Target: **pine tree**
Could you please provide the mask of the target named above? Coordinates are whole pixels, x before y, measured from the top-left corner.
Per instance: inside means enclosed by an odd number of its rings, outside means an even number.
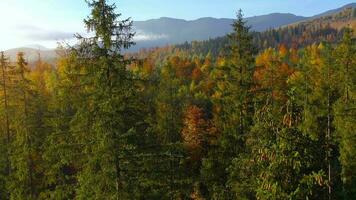
[[[237,19],[233,25],[234,32],[229,35],[231,46],[229,46],[228,61],[215,70],[215,78],[217,87],[215,91],[213,102],[217,110],[215,119],[216,126],[220,133],[217,146],[211,149],[207,158],[203,160],[203,166],[202,173],[210,193],[210,198],[215,199],[221,199],[232,198],[231,183],[235,180],[228,181],[229,177],[229,173],[228,169],[231,165],[232,160],[239,158],[244,149],[244,138],[249,131],[252,121],[252,102],[250,90],[252,87],[252,78],[254,67],[254,59],[255,49],[252,43],[252,36],[249,32],[249,28],[243,18],[241,9],[237,15]]]
[[[154,131],[159,142],[158,151],[155,152],[156,156],[153,157],[156,163],[156,168],[161,170],[160,176],[155,179],[162,185],[156,185],[156,190],[158,190],[162,199],[185,197],[189,196],[189,193],[192,185],[191,180],[189,175],[190,173],[186,167],[186,152],[183,146],[183,140],[181,134],[183,126],[183,109],[186,103],[186,88],[184,83],[186,80],[186,75],[184,69],[184,65],[185,59],[178,56],[174,56],[168,60],[166,64],[160,69],[160,78],[159,80],[155,99],[154,124],[152,124]]]
[[[338,46],[335,53],[338,72],[337,73],[339,82],[337,85],[341,96],[334,106],[335,118],[333,123],[336,129],[336,133],[339,139],[339,148],[340,154],[339,159],[342,166],[342,170],[341,174],[343,185],[343,193],[344,199],[352,199],[356,197],[356,173],[355,175],[356,167],[356,152],[355,145],[356,139],[355,128],[355,120],[356,110],[355,106],[356,100],[356,87],[355,89],[356,81],[356,59],[355,61],[356,53],[355,43],[352,37],[353,33],[351,29],[346,29],[344,35],[342,42]]]
[[[44,187],[40,195],[40,199],[73,199],[76,186],[76,173],[79,163],[75,162],[75,157],[77,156],[78,146],[74,145],[75,140],[70,128],[71,120],[74,116],[75,110],[75,100],[77,95],[81,95],[80,91],[74,86],[77,79],[71,79],[76,71],[72,66],[76,64],[73,62],[74,56],[70,55],[63,55],[58,61],[57,70],[53,71],[47,68],[45,63],[38,63],[37,70],[45,68],[43,72],[38,74],[38,78],[45,77],[44,82],[48,95],[46,99],[47,112],[43,123],[47,130],[46,129],[47,134],[43,143],[43,149]]]
[[[89,32],[93,32],[94,37],[88,38],[78,37],[80,44],[72,50],[78,55],[78,62],[84,67],[82,73],[81,84],[83,84],[87,94],[85,101],[79,105],[73,126],[75,127],[78,143],[84,144],[81,152],[85,154],[82,161],[81,170],[78,175],[78,187],[76,192],[78,199],[95,199],[99,198],[108,199],[127,199],[128,181],[124,180],[125,168],[128,159],[126,153],[129,149],[133,148],[127,138],[134,133],[136,125],[139,123],[135,117],[139,114],[136,104],[135,88],[130,73],[127,69],[129,62],[121,53],[121,50],[129,47],[133,44],[132,40],[133,34],[131,31],[132,23],[129,19],[119,21],[120,14],[115,14],[116,8],[115,4],[110,5],[104,0],[94,0],[87,3],[92,10],[91,14],[84,22]]]
[[[9,96],[8,92],[9,82],[9,77],[8,73],[9,69],[9,63],[3,52],[1,52],[0,56],[1,78],[0,76],[1,84],[1,90],[0,94],[1,99],[0,118],[0,125],[1,129],[0,136],[0,164],[0,199],[8,199],[8,192],[6,189],[6,179],[10,174],[10,164],[9,153],[10,149],[11,137],[10,129]]]
[[[300,192],[308,192],[303,195],[316,195],[325,198],[337,198],[338,185],[340,185],[338,175],[337,148],[334,141],[335,135],[333,131],[332,121],[333,117],[332,106],[337,98],[337,90],[335,86],[336,79],[335,75],[337,71],[332,56],[332,48],[328,43],[323,43],[319,45],[313,45],[305,49],[298,70],[292,77],[290,83],[296,94],[300,94],[294,97],[296,105],[302,110],[300,113],[300,122],[297,127],[300,132],[308,139],[310,143],[309,147],[304,147],[309,153],[309,157],[314,158],[308,161],[309,168],[305,168],[302,172],[307,177],[314,177],[310,172],[320,174],[309,180],[316,179],[320,180],[320,182],[310,183],[310,188],[305,188]]]
[[[30,103],[32,96],[32,92],[30,86],[30,81],[28,78],[29,70],[26,62],[24,58],[24,55],[21,51],[17,56],[17,65],[12,72],[14,77],[15,84],[14,88],[15,92],[14,101],[15,108],[14,129],[14,138],[11,147],[11,171],[12,171],[9,184],[10,195],[12,199],[34,199],[36,198],[34,170],[34,147],[32,143],[34,138],[31,120],[33,119],[30,112]]]

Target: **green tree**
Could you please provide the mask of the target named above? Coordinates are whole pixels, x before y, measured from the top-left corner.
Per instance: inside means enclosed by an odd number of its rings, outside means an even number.
[[[339,141],[340,154],[339,159],[342,166],[342,170],[341,174],[343,185],[343,193],[344,199],[351,199],[356,198],[356,158],[356,148],[355,150],[356,135],[355,131],[356,125],[355,119],[356,111],[355,102],[356,104],[356,59],[355,61],[356,53],[355,43],[352,37],[353,33],[351,29],[346,29],[344,35],[342,42],[337,47],[335,52],[337,68],[338,70],[337,75],[339,80],[337,85],[341,96],[334,106],[335,118],[334,123]]]
[[[291,81],[291,85],[299,95],[295,97],[295,102],[302,110],[300,123],[297,127],[300,132],[309,139],[311,144],[307,147],[305,147],[309,154],[313,159],[308,161],[309,168],[305,168],[302,172],[307,176],[312,176],[311,172],[320,174],[319,178],[320,182],[309,185],[314,187],[302,189],[300,192],[311,197],[314,195],[324,198],[337,198],[337,194],[339,182],[338,172],[337,149],[334,138],[335,138],[334,129],[332,122],[333,117],[332,106],[338,98],[337,93],[337,89],[334,87],[336,82],[336,70],[332,54],[333,49],[329,44],[323,43],[322,44],[309,46],[303,52],[303,56],[299,65],[298,72],[294,74]]]
[[[11,171],[12,171],[9,183],[9,188],[11,199],[36,199],[36,193],[34,167],[34,151],[33,140],[34,138],[32,124],[33,117],[30,103],[32,96],[31,84],[28,77],[29,71],[27,64],[24,58],[24,55],[21,51],[17,56],[17,65],[12,72],[14,77],[15,85],[13,89],[15,90],[13,99],[15,108],[14,129],[14,138],[11,147]]]
[[[129,194],[127,193],[129,181],[125,180],[125,167],[128,159],[126,153],[129,149],[133,148],[133,144],[129,140],[129,136],[134,134],[137,126],[140,122],[136,117],[139,113],[137,104],[138,98],[136,97],[135,87],[131,73],[127,69],[129,62],[121,53],[121,50],[129,47],[133,44],[132,40],[133,34],[131,31],[132,23],[129,19],[119,20],[120,14],[115,14],[116,8],[115,4],[109,5],[106,0],[95,0],[87,2],[91,10],[91,15],[84,21],[88,31],[93,33],[94,37],[84,38],[78,35],[80,43],[73,50],[78,57],[78,62],[83,68],[80,75],[80,82],[86,93],[86,97],[77,109],[73,123],[73,130],[78,132],[76,134],[78,144],[83,144],[82,152],[84,155],[81,162],[82,166],[78,176],[78,187],[76,193],[78,199],[127,199]]]
[[[234,32],[229,35],[231,45],[229,47],[228,58],[226,62],[217,67],[213,73],[213,77],[216,83],[215,93],[213,96],[213,102],[218,111],[215,117],[215,123],[220,135],[216,147],[211,148],[208,157],[203,160],[202,176],[210,192],[209,196],[213,199],[227,199],[232,198],[231,183],[238,180],[229,180],[229,169],[233,160],[239,158],[244,151],[244,138],[249,131],[252,121],[253,109],[251,87],[252,89],[252,79],[254,68],[254,59],[255,49],[252,42],[252,36],[249,32],[249,28],[243,18],[241,9],[237,15],[237,19],[233,24]]]
[[[0,199],[8,199],[8,192],[6,189],[6,179],[10,174],[10,165],[9,154],[11,138],[10,128],[9,97],[8,91],[9,83],[10,79],[8,74],[9,68],[9,63],[7,58],[5,56],[3,51],[0,56],[1,78],[0,76],[1,84],[1,90],[0,94],[1,98],[0,119],[0,125],[1,129],[0,136],[0,154],[2,155],[0,158]]]
[[[47,112],[43,122],[47,129],[48,134],[46,136],[43,145],[44,188],[41,192],[40,197],[42,199],[73,199],[76,186],[76,173],[80,163],[75,162],[75,158],[79,157],[78,152],[79,147],[75,143],[75,138],[71,129],[71,121],[74,116],[76,106],[80,100],[78,96],[82,95],[80,88],[76,85],[78,69],[74,62],[75,58],[72,54],[68,54],[59,58],[56,71],[46,69],[44,72],[37,74],[41,77],[45,77],[45,87],[48,94],[46,98],[47,108]]]

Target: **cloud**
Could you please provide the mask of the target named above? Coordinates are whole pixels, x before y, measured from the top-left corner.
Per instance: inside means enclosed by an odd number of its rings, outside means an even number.
[[[40,41],[53,41],[66,40],[74,38],[74,34],[76,33],[65,32],[57,31],[42,31],[40,32],[36,32],[28,33],[26,36],[28,39]]]
[[[41,31],[42,29],[36,26],[26,24],[23,24],[15,26],[15,30],[16,29],[20,31]]]
[[[19,33],[25,38],[32,41],[37,42],[63,41],[71,40],[74,39],[75,32],[68,32],[56,30],[49,30],[41,28],[36,26],[25,24],[22,25],[17,25],[15,28],[17,31]],[[169,36],[165,34],[157,34],[146,32],[142,30],[136,30],[136,33],[134,37],[134,41],[138,42],[141,41],[153,41],[169,39]],[[88,33],[82,33],[85,35]]]
[[[140,30],[136,30],[136,33],[134,37],[134,41],[152,41],[157,40],[168,39],[169,37],[169,36],[165,34],[161,34],[145,33],[144,31]]]
[[[20,25],[16,26],[16,29],[26,38],[35,41],[56,41],[72,39],[74,38],[74,32],[67,32],[55,30],[48,30],[35,26],[25,24],[27,25]]]

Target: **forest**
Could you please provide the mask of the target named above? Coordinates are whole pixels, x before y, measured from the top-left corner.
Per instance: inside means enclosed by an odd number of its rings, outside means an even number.
[[[126,53],[125,49],[135,44],[131,18],[122,20],[115,4],[111,4],[104,0],[87,1],[91,11],[83,23],[91,36],[76,35],[77,45],[62,45],[58,50],[59,57],[55,65],[42,61],[40,54],[36,63],[27,63],[24,53],[18,52],[16,62],[11,62],[2,51],[0,60],[0,200],[45,200],[91,199],[106,200],[132,199],[221,200],[248,199],[255,200],[356,199],[356,46],[354,28],[346,26],[341,29],[321,26],[324,32],[313,28],[313,33],[306,24],[258,33],[252,32],[244,20],[241,9],[237,14],[232,33],[221,39],[146,50],[136,53]],[[323,33],[330,34],[334,37],[324,37]],[[293,37],[282,37],[289,32]],[[299,32],[305,36],[301,42]]]

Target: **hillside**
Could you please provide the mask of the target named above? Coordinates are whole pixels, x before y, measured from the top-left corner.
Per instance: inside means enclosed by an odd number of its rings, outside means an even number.
[[[356,8],[356,3],[351,3],[346,5],[345,5],[339,8],[333,9],[322,13],[314,16],[310,18],[318,18],[329,15],[332,15],[340,12],[347,8]]]
[[[260,50],[270,47],[277,47],[282,44],[291,47],[300,48],[314,43],[318,43],[324,41],[334,43],[339,41],[343,34],[343,29],[346,27],[350,27],[356,29],[356,8],[346,8],[340,12],[318,18],[313,18],[301,22],[295,23],[275,29],[270,29],[263,32],[253,32],[255,46]],[[216,56],[218,54],[225,48],[229,41],[227,37],[223,36],[203,41],[197,41],[190,43],[183,43],[175,46],[179,49],[191,51],[193,53],[200,53],[205,55],[209,52]]]
[[[347,26],[349,26],[352,28],[356,28],[356,4],[353,4],[355,7],[348,7],[336,13],[330,14],[328,15],[324,15],[318,18],[314,18],[309,20],[296,23],[287,26],[313,26],[326,27],[328,26],[332,28],[340,30],[341,29]]]
[[[236,7],[244,7],[247,13],[267,13],[271,10],[291,11],[306,14],[327,7],[337,8],[343,0],[320,0],[298,1],[293,0],[279,1],[254,0],[244,1],[203,1],[79,0],[50,1],[28,0],[0,1],[0,19],[13,19],[3,21],[0,42],[3,49],[29,44],[35,44],[0,52],[0,200],[208,200],[356,200],[356,30],[356,8],[347,7],[330,11],[318,17],[303,17],[281,13],[245,18],[241,9],[235,13]],[[218,12],[220,17],[236,13],[236,19],[218,19],[207,17],[191,21],[164,17],[139,23],[140,28],[134,27],[132,19],[172,15],[190,19],[195,16],[216,16]],[[72,40],[64,40],[55,51],[40,45],[54,46],[54,40],[60,36],[72,37],[75,27],[85,29]],[[146,45],[150,47],[134,51]],[[138,45],[130,49],[137,41]],[[82,24],[76,23],[81,18]]]

